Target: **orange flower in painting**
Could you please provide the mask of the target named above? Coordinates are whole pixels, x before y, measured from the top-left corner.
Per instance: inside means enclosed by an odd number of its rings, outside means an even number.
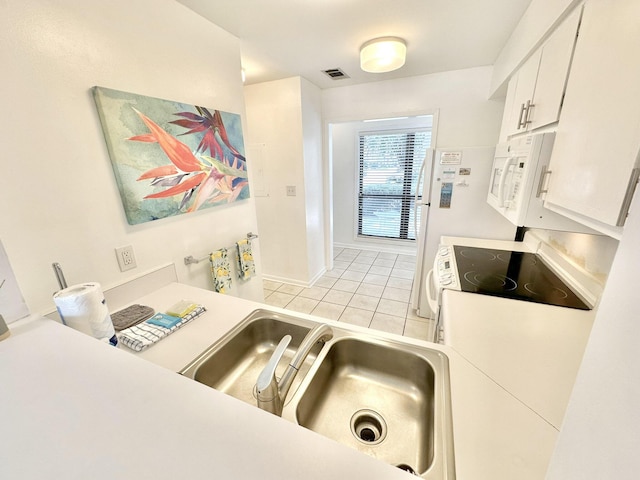
[[[216,110],[213,115],[207,110],[201,107],[196,107],[203,116],[187,112],[175,114],[184,118],[170,123],[192,129],[184,134],[204,133],[195,155],[187,145],[178,140],[145,115],[134,108],[136,113],[151,132],[131,137],[131,141],[157,143],[172,163],[150,169],[138,177],[138,181],[152,179],[151,185],[157,187],[169,187],[164,190],[147,195],[143,199],[158,199],[183,194],[179,209],[186,206],[194,196],[193,202],[187,211],[192,212],[199,209],[203,204],[224,201],[231,202],[238,198],[243,188],[247,186],[245,160],[244,156],[232,146],[223,123],[221,114]],[[224,158],[223,149],[214,136],[218,135],[233,157],[233,163]],[[202,150],[210,150],[214,157],[195,157]]]
[[[180,170],[184,172],[192,172],[201,170],[201,164],[191,151],[189,147],[169,134],[154,122],[143,114],[134,108],[134,110],[140,117],[151,132],[150,136],[142,136],[143,141],[151,141],[150,138],[155,139],[172,163]],[[131,140],[136,140],[141,141],[140,138],[132,137]]]
[[[179,173],[174,165],[167,165],[159,167],[149,170],[140,176],[137,180],[138,181],[151,178],[165,177],[167,176],[176,175]]]

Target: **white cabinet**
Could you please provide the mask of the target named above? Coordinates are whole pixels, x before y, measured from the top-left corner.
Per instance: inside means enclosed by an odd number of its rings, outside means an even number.
[[[640,149],[640,62],[637,57],[640,50],[640,0],[588,0],[585,6],[580,35],[576,47],[550,165],[551,172],[545,206],[615,237],[619,237],[638,178],[638,156]]]
[[[560,111],[570,66],[582,10],[581,6],[570,14],[539,49],[534,52],[511,79],[508,86],[507,103],[509,114],[505,116],[508,122],[505,130],[507,135],[512,135],[536,129],[558,121]]]
[[[517,73],[512,77],[509,83],[509,90],[513,90],[513,98],[507,131],[507,135],[511,135],[527,131],[530,124],[526,118],[535,106],[534,99],[535,87],[538,74],[538,69],[542,53],[542,49],[537,49],[519,69]]]

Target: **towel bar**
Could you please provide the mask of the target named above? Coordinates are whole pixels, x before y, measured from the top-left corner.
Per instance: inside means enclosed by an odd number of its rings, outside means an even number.
[[[184,264],[187,265],[196,264],[209,259],[211,254],[206,255],[208,256],[196,259],[191,255],[184,257]],[[258,238],[258,235],[251,232],[246,233],[246,240],[250,241]],[[232,252],[235,252],[235,244],[226,248]]]

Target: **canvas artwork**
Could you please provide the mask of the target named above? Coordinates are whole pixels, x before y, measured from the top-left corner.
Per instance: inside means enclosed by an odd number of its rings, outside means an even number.
[[[238,114],[94,86],[93,92],[112,164],[128,223],[133,225],[229,203],[250,197],[241,121]]]

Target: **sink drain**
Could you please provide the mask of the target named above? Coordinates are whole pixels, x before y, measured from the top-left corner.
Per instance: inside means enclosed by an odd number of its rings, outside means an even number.
[[[379,444],[381,442],[385,439],[387,432],[387,428],[386,423],[380,414],[374,411],[365,409],[356,412],[351,419],[351,431],[358,440],[366,444],[371,445]]]

